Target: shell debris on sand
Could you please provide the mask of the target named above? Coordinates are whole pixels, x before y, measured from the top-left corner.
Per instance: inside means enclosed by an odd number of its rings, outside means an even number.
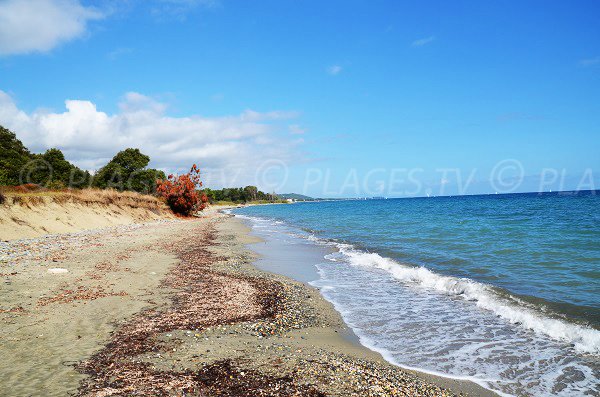
[[[302,336],[316,330],[332,330],[341,325],[323,315],[323,308],[315,304],[320,298],[317,291],[286,278],[260,271],[252,265],[254,258],[237,233],[221,226],[225,223],[230,226],[237,222],[224,215],[190,221],[155,222],[145,225],[130,225],[42,238],[0,243],[0,257],[7,277],[14,277],[10,266],[18,262],[24,268],[39,266],[38,271],[44,271],[40,263],[63,257],[71,251],[93,249],[97,256],[112,244],[121,244],[124,261],[130,248],[127,242],[142,232],[152,233],[162,225],[169,225],[164,240],[147,248],[172,256],[173,260],[156,281],[162,283],[157,287],[143,292],[144,305],[122,318],[87,357],[72,367],[84,377],[74,394],[81,396],[137,395],[152,396],[334,396],[449,396],[453,394],[387,363],[369,361],[314,345]],[[61,283],[51,296],[35,297],[30,312],[48,310],[64,312],[89,307],[92,301],[101,306],[102,299],[126,294],[120,285],[103,284],[99,282],[118,270],[122,276],[133,263],[119,263],[119,258],[95,258],[88,272],[66,263],[59,264],[73,271],[56,279]],[[9,306],[4,309],[10,318],[24,317],[22,308]],[[82,285],[81,278],[92,278],[93,285]],[[71,275],[74,279],[71,284],[63,283]],[[122,299],[140,299],[132,295]]]
[[[47,270],[48,273],[53,274],[62,274],[70,272],[67,270],[69,269],[61,268],[51,268]]]

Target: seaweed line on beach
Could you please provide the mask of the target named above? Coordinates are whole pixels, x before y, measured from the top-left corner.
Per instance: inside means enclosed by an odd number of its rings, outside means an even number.
[[[21,335],[34,338],[32,351],[42,347],[53,354],[46,366],[52,371],[67,365],[85,376],[78,376],[70,371],[71,378],[54,376],[50,384],[62,393],[83,396],[324,396],[381,397],[385,396],[438,397],[453,395],[447,391],[374,357],[357,350],[340,337],[344,333],[342,320],[314,289],[285,277],[261,271],[252,264],[257,257],[245,246],[252,239],[242,225],[228,216],[210,214],[202,220],[148,223],[146,227],[127,225],[116,228],[0,244],[0,251],[10,267],[4,271],[6,285],[22,282],[21,273],[42,274],[51,282],[48,290],[23,304],[17,300],[7,302],[0,312],[13,324],[12,332],[27,331]],[[51,313],[76,313],[87,318],[106,306],[117,310],[108,317],[101,313],[98,324],[105,328],[97,332],[92,323],[87,331],[67,327],[65,336],[75,349],[67,352],[62,337],[46,339],[57,328],[37,327],[53,319]],[[69,270],[64,279],[48,274],[39,260],[52,267],[64,252],[69,257],[58,262]],[[36,386],[7,382],[29,396]],[[92,248],[86,255],[87,263],[71,253]],[[122,290],[128,297],[109,299]],[[21,371],[6,371],[9,376],[21,376]],[[55,356],[68,359],[51,361]]]
[[[313,386],[296,383],[291,377],[266,375],[254,370],[242,369],[230,360],[222,360],[195,370],[173,371],[157,369],[151,362],[143,361],[142,354],[159,354],[174,348],[169,344],[159,340],[159,334],[176,330],[191,330],[200,331],[208,327],[276,317],[281,309],[279,302],[283,287],[276,282],[256,277],[227,274],[212,270],[210,265],[222,259],[211,253],[208,247],[215,244],[215,231],[211,224],[190,238],[181,239],[176,245],[169,244],[178,254],[180,261],[167,275],[161,286],[172,291],[170,304],[167,308],[145,310],[117,328],[108,344],[89,359],[77,365],[77,370],[90,376],[80,384],[78,396],[143,395],[161,396],[180,395],[267,396],[317,396],[324,395]]]
[[[69,303],[79,301],[93,300],[111,296],[126,296],[129,294],[124,291],[116,292],[107,290],[101,286],[92,287],[90,288],[83,286],[79,286],[74,289],[64,289],[56,295],[52,297],[38,299],[38,306],[45,306],[54,303]]]

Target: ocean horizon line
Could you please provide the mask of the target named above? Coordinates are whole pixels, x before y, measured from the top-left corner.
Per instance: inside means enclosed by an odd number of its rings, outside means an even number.
[[[297,202],[323,201],[332,200],[330,201],[345,200],[381,200],[410,199],[435,198],[460,197],[496,196],[528,195],[566,195],[583,194],[590,193],[593,195],[600,194],[600,189],[583,189],[581,190],[570,190],[544,191],[538,192],[534,191],[501,193],[482,193],[445,195],[415,196],[368,196],[346,197],[312,197],[307,195],[313,200],[306,200],[298,199]]]

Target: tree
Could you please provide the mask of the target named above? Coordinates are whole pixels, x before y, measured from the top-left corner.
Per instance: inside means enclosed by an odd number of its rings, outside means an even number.
[[[21,183],[20,178],[21,171],[32,158],[31,154],[13,132],[1,126],[0,127],[0,185],[17,185]]]
[[[152,193],[156,191],[156,180],[163,180],[167,179],[165,174],[163,171],[154,169],[146,169],[142,170],[136,171],[131,174],[126,187],[127,190],[131,190],[147,194]]]
[[[66,160],[62,152],[57,148],[48,149],[44,154],[33,154],[17,139],[15,134],[0,125],[0,185],[36,184],[41,186],[54,188],[75,187],[84,187],[89,185],[90,175],[87,171],[83,171]]]
[[[39,185],[51,188],[63,188],[65,187],[78,188],[89,186],[91,176],[88,171],[83,171],[66,160],[62,152],[59,149],[53,148],[48,150],[43,154],[33,155],[33,160],[28,164],[27,169],[28,181]]]
[[[197,191],[202,185],[200,178],[200,169],[194,164],[191,168],[189,173],[177,176],[169,175],[167,180],[157,180],[157,191],[158,195],[164,198],[174,213],[185,216],[189,216],[192,212],[204,209],[209,198],[204,194]]]
[[[225,188],[218,190],[214,190],[207,188],[203,190],[211,203],[219,201],[228,201],[236,203],[243,202],[249,202],[259,200],[269,200],[273,201],[277,199],[277,196],[273,196],[260,191],[254,186],[247,186],[243,188]]]
[[[244,189],[245,197],[245,201],[253,201],[257,199],[258,190],[256,186],[246,186]]]
[[[99,170],[94,177],[94,186],[101,188],[114,188],[121,191],[126,190],[131,190],[143,193],[150,193],[156,191],[156,179],[166,179],[165,174],[159,170],[145,168],[148,164],[150,160],[149,156],[141,153],[139,149],[128,148],[118,153],[103,167]]]
[[[205,188],[202,192],[206,195],[210,203],[215,203],[213,202],[218,201],[217,194],[221,191],[215,190],[213,190],[209,188]]]

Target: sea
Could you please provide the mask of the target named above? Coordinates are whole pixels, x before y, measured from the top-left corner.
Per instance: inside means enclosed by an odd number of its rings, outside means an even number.
[[[470,380],[503,396],[600,396],[600,191],[566,192],[416,198],[324,201],[276,205],[249,206],[231,211],[250,225],[254,233],[264,240],[256,249],[267,258],[265,269],[293,277],[317,288],[337,309],[363,345],[382,354],[385,359],[398,366],[452,378]],[[279,252],[275,256],[268,261],[269,252]]]

